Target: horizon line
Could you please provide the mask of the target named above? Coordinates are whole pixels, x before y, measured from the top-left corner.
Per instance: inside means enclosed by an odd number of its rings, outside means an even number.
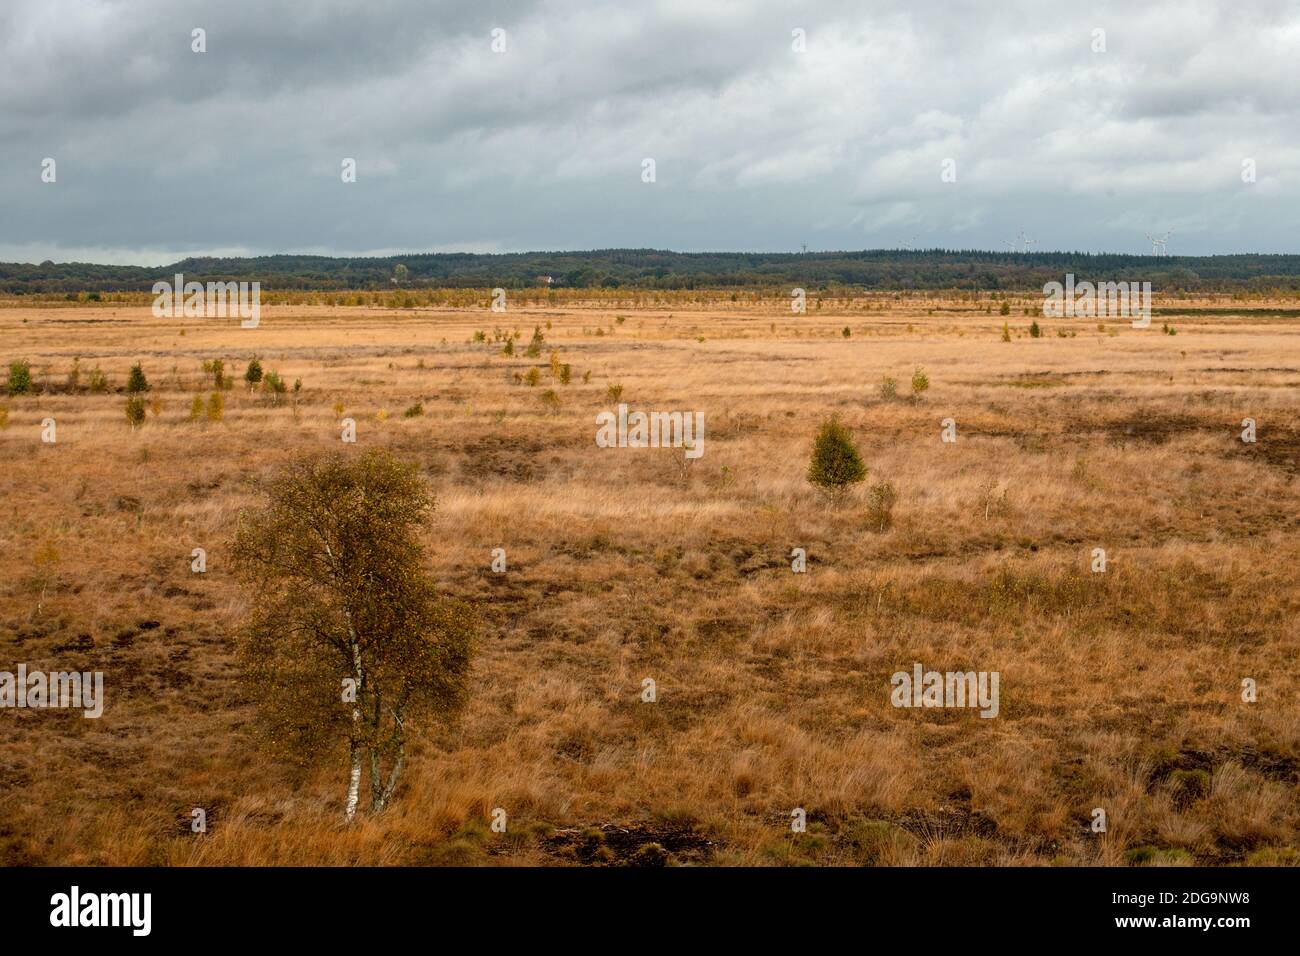
[[[185,262],[210,260],[243,261],[284,258],[369,262],[409,258],[419,259],[463,257],[501,259],[513,257],[575,256],[579,257],[615,253],[657,254],[690,257],[733,256],[784,257],[789,258],[851,256],[885,253],[903,255],[993,255],[1031,259],[1055,256],[1112,256],[1136,259],[1203,260],[1246,257],[1267,258],[1297,256],[1300,252],[1225,252],[1205,254],[1144,253],[1104,250],[1046,250],[1024,251],[969,247],[963,248],[940,246],[916,247],[873,247],[819,250],[765,251],[722,249],[688,251],[668,248],[626,246],[580,249],[501,251],[411,251],[384,254],[374,252],[358,255],[343,253],[297,252],[290,251],[256,254],[226,255],[208,253],[189,255],[167,262],[148,264],[117,263],[82,259],[53,260],[48,258],[38,262],[13,260],[0,262],[0,267],[20,267],[41,268],[82,265],[110,268],[151,270],[173,268]]]

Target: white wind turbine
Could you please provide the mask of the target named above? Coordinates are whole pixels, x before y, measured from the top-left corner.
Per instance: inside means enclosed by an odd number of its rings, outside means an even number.
[[[1152,255],[1156,256],[1167,255],[1167,242],[1172,233],[1168,230],[1163,237],[1158,237],[1151,234],[1146,234],[1146,238],[1152,243]]]
[[[1024,253],[1029,251],[1029,247],[1038,242],[1038,240],[1027,238],[1023,230],[1020,230],[1017,240],[1013,241],[1006,240],[1002,241],[1011,248],[1013,252],[1017,252],[1023,249]]]

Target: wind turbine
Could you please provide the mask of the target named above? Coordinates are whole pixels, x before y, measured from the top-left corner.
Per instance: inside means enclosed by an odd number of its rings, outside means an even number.
[[[1023,245],[1023,252],[1028,252],[1031,245],[1036,244],[1038,240],[1027,238],[1023,230],[1021,230],[1016,241],[1012,241],[1004,240],[1003,242],[1011,248],[1013,252],[1020,252]]]
[[[911,237],[911,239],[906,241],[900,240],[899,247],[901,249],[910,251],[914,249],[914,243],[919,236],[915,235]]]
[[[1163,238],[1157,237],[1150,234],[1146,234],[1146,238],[1152,243],[1152,255],[1156,256],[1167,255],[1167,242],[1172,233],[1168,230]]]

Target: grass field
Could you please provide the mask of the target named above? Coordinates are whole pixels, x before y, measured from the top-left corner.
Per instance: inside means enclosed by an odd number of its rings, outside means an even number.
[[[954,296],[828,300],[792,316],[788,299],[660,295],[652,302],[564,299],[489,312],[485,292],[468,305],[398,310],[291,302],[264,306],[258,329],[223,320],[153,318],[145,298],[133,303],[0,303],[0,359],[31,361],[37,393],[1,399],[0,669],[103,670],[107,705],[98,721],[63,711],[0,711],[0,864],[31,864],[1167,864],[1300,864],[1300,685],[1295,618],[1300,606],[1300,301],[1157,300],[1153,325],[1039,318],[1043,337],[1028,337],[1030,299],[1002,315],[989,302]],[[246,605],[226,560],[239,511],[259,503],[258,481],[302,452],[357,451],[379,445],[420,464],[439,500],[427,543],[432,573],[446,594],[476,603],[481,620],[469,710],[455,729],[423,728],[394,805],[349,827],[340,822],[346,769],[337,759],[300,771],[260,750],[233,658],[234,632]],[[705,453],[687,468],[680,450],[596,448],[596,414],[614,407],[610,384],[633,409],[704,412]],[[1000,713],[892,707],[890,675],[919,663],[930,670],[999,672]],[[852,430],[870,474],[845,501],[828,501],[805,481],[813,434],[833,412]],[[214,391],[200,364],[219,357],[234,380],[220,422],[190,421],[191,400]],[[134,431],[124,415],[126,371],[139,360],[160,403]],[[302,390],[277,404],[239,379],[252,355]],[[869,487],[889,480],[899,493],[890,524],[868,517]],[[931,387],[914,401],[908,383],[920,366]],[[108,375],[108,394],[87,389],[93,366]],[[536,325],[546,339],[537,358],[523,354]],[[506,357],[493,331],[523,333]],[[206,810],[208,833],[191,833],[191,809]],[[356,420],[356,445],[340,442],[343,417]],[[190,572],[193,548],[207,550],[207,573]],[[551,351],[573,371],[567,386],[553,373]],[[807,573],[791,572],[791,549],[806,549]],[[492,549],[505,548],[509,570],[491,572]],[[509,815],[505,834],[488,827],[495,807]],[[41,442],[43,419],[56,419],[57,443]],[[1257,442],[1240,440],[1245,417],[1257,422]],[[1106,571],[1092,572],[1093,549],[1106,549]],[[898,379],[897,397],[881,396],[882,377]],[[806,811],[807,832],[792,832],[794,809]],[[657,701],[641,701],[644,679],[656,681]],[[948,417],[959,440],[940,441]]]

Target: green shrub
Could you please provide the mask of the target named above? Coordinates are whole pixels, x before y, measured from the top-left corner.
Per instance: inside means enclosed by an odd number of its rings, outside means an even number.
[[[540,356],[541,347],[544,342],[544,338],[541,331],[540,326],[535,326],[534,332],[525,353],[528,358],[535,358]]]
[[[205,406],[204,401],[201,395],[195,395],[192,401],[189,416],[189,421],[197,421],[203,418]]]
[[[222,389],[227,387],[227,382],[224,371],[224,362],[221,358],[203,362],[202,367],[204,372],[213,376],[213,383],[215,388]]]
[[[89,372],[88,384],[89,392],[97,394],[106,394],[109,390],[109,384],[106,376],[97,365]]]
[[[128,398],[126,402],[125,413],[128,420],[133,428],[138,428],[144,423],[146,415],[146,408],[144,398],[137,395]]]
[[[224,399],[220,391],[211,393],[207,406],[207,417],[209,421],[218,422],[223,419],[224,411]]]
[[[897,396],[897,380],[888,376],[884,376],[878,388],[878,393],[881,400],[886,401],[893,401]]]
[[[261,382],[263,378],[263,369],[258,359],[254,357],[249,362],[246,368],[244,378],[251,392],[257,384]]]
[[[17,360],[10,363],[7,387],[7,391],[10,396],[26,394],[30,393],[32,389],[32,380],[29,362],[23,360]]]
[[[867,470],[846,426],[835,415],[823,423],[815,439],[807,477],[809,482],[823,491],[838,494],[846,491],[849,485],[860,482],[865,478]]]
[[[287,390],[286,385],[282,378],[277,371],[271,370],[266,372],[262,380],[262,388],[271,395],[273,403],[278,406]]]
[[[570,384],[572,373],[571,365],[566,363],[560,366],[559,380],[561,384],[566,385]]]
[[[150,387],[140,364],[138,361],[131,369],[128,377],[127,392],[130,395],[138,395],[148,391]]]
[[[607,395],[610,401],[617,403],[621,400],[624,388],[622,384],[609,384],[607,387]]]
[[[1040,338],[1042,334],[1041,328],[1035,319],[1031,324],[1029,331],[1030,338]]]
[[[911,380],[911,388],[913,399],[919,399],[930,386],[930,382],[927,376],[919,366],[915,370]]]
[[[870,527],[879,532],[885,532],[892,524],[892,512],[898,497],[897,491],[892,482],[882,481],[872,485],[868,493],[867,519]]]
[[[525,377],[525,380],[528,386],[534,387],[540,382],[540,371],[535,367],[529,369]]]
[[[424,409],[422,403],[418,402],[404,410],[403,417],[408,418],[414,418],[424,416]]]

